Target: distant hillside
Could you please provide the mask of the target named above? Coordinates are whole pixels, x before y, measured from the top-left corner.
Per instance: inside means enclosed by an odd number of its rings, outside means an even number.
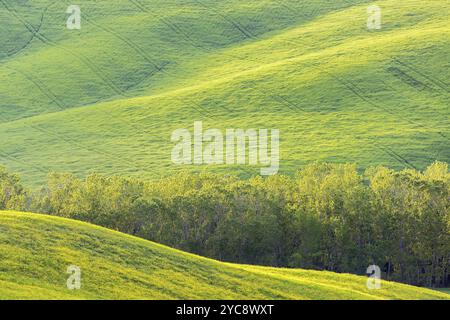
[[[228,264],[185,253],[147,241],[84,223],[71,220],[42,215],[1,211],[0,216],[0,299],[209,299],[449,299],[449,295],[435,291],[383,281],[381,290],[368,290],[366,286],[366,278],[352,275],[294,269],[280,269]],[[75,265],[81,268],[81,290],[67,290],[66,282],[69,275],[66,271],[69,265]]]
[[[92,170],[108,174],[118,174],[151,178],[176,172],[180,169],[171,163],[171,131],[180,128],[192,128],[194,120],[204,121],[204,128],[275,128],[281,131],[281,172],[288,173],[311,161],[358,162],[364,167],[381,164],[396,168],[411,167],[421,169],[435,160],[450,162],[448,60],[450,31],[448,27],[450,3],[445,0],[388,0],[375,2],[382,8],[382,30],[370,31],[366,28],[367,8],[373,1],[351,0],[321,1],[275,0],[266,1],[156,0],[78,1],[82,12],[82,30],[66,30],[68,1],[22,1],[0,0],[0,21],[7,23],[0,31],[0,162],[27,177],[27,183],[36,185],[42,182],[49,171],[68,171],[83,175]],[[258,173],[257,168],[220,166],[207,169],[218,171],[231,170],[245,176]]]

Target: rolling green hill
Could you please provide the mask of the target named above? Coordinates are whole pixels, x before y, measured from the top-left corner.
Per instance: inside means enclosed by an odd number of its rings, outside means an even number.
[[[272,128],[281,130],[281,173],[290,173],[310,161],[357,162],[364,167],[381,164],[395,168],[412,167],[423,169],[435,160],[450,162],[448,133],[450,96],[448,86],[450,38],[449,20],[450,4],[445,0],[388,0],[375,2],[382,8],[382,30],[367,31],[367,7],[374,1],[352,0],[320,1],[274,0],[244,2],[237,0],[156,0],[78,1],[82,11],[82,30],[66,30],[65,25],[69,1],[22,1],[0,0],[0,162],[21,173],[29,184],[41,184],[49,171],[69,171],[81,176],[91,171],[149,178],[171,174],[187,168],[171,164],[171,132],[179,128],[192,128],[194,121],[203,121],[205,128]],[[246,177],[258,173],[257,168],[238,166],[215,166],[206,169],[217,171],[232,171]]]
[[[366,286],[366,278],[353,275],[295,269],[281,269],[224,263],[189,254],[144,240],[88,224],[72,220],[36,214],[1,211],[0,216],[0,299],[197,299],[449,299],[450,295],[431,290],[383,281],[381,290],[368,290]],[[67,290],[66,282],[69,275],[65,272],[70,264],[81,267],[81,290]]]

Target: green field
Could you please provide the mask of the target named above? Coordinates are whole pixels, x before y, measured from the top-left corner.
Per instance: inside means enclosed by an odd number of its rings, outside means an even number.
[[[184,170],[201,170],[201,167],[176,167],[171,162],[171,131],[180,128],[192,128],[194,121],[204,121],[204,128],[267,128],[281,130],[281,172],[289,174],[310,161],[355,162],[364,167],[381,164],[397,169],[407,167],[423,169],[435,160],[450,162],[450,151],[448,138],[450,97],[448,84],[450,39],[449,19],[450,3],[445,0],[389,0],[376,2],[382,9],[382,30],[368,31],[366,26],[368,1],[359,0],[311,1],[286,0],[272,1],[154,0],[78,1],[82,11],[82,30],[66,30],[65,23],[70,2],[45,0],[25,1],[0,0],[0,163],[22,174],[27,184],[40,185],[50,171],[70,171],[82,177],[91,171],[152,179]],[[244,177],[259,173],[258,168],[243,166],[212,166],[206,170],[234,172]]]
[[[88,224],[72,220],[36,214],[0,211],[0,257],[1,261],[0,284],[0,299],[449,299],[450,295],[431,290],[383,281],[379,290],[369,290],[366,286],[366,278],[353,275],[295,269],[281,269],[224,263],[186,253],[144,240]],[[69,276],[66,272],[68,265],[75,265],[81,267],[81,290],[67,290],[66,282]]]
[[[437,288],[439,289],[435,289],[435,290],[449,294],[450,294],[450,288]]]

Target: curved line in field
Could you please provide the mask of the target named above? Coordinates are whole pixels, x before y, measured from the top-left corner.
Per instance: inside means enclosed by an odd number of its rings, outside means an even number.
[[[8,52],[6,56],[7,59],[11,58],[18,55],[19,54],[23,51],[27,49],[36,36],[33,32],[29,40],[20,48],[14,52]],[[50,7],[54,5],[58,1],[54,1],[46,6],[41,14],[41,17],[39,25],[35,29],[37,33],[39,33],[41,28],[43,25],[45,15]]]
[[[8,6],[5,0],[0,0],[9,13],[21,22],[29,31],[31,33],[45,44],[60,48],[76,58],[91,70],[95,74],[113,91],[120,96],[126,96],[123,91],[119,88],[103,74],[101,70],[94,65],[89,59],[77,54],[73,51],[68,49],[61,44],[56,43],[35,30],[34,27],[21,17]]]
[[[39,80],[34,78],[30,75],[18,69],[15,69],[8,66],[3,66],[6,68],[19,73],[25,78],[32,83],[37,88],[48,98],[57,105],[60,110],[65,110],[65,108],[63,104],[54,93]]]
[[[34,165],[30,165],[30,163],[27,163],[23,161],[19,158],[5,153],[1,151],[0,152],[0,157],[2,157],[6,159],[9,159],[14,162],[19,162],[23,164],[25,168],[26,167],[31,167],[37,170],[42,173],[47,174],[50,172],[47,168],[47,170],[42,169],[42,167],[39,167]]]
[[[199,0],[193,0],[203,7],[208,10],[212,10],[213,11],[224,20],[229,23],[242,34],[247,38],[252,39],[256,37],[249,31],[237,22],[232,19],[221,13],[217,10],[210,7],[209,7]]]

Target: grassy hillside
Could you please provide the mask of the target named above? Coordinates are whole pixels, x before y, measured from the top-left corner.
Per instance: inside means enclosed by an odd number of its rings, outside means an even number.
[[[159,0],[77,1],[82,10],[82,30],[65,29],[67,1],[22,1],[0,0],[0,20],[8,23],[0,31],[0,162],[23,174],[31,184],[40,184],[49,171],[70,171],[80,175],[94,171],[152,178],[181,170],[170,162],[171,132],[179,128],[192,128],[194,121],[204,121],[204,128],[275,128],[281,130],[281,172],[288,173],[310,161],[357,162],[364,166],[382,164],[395,168],[412,167],[422,169],[435,160],[450,162],[448,133],[450,96],[448,83],[450,39],[449,21],[450,3],[445,0],[388,0],[375,2],[382,8],[382,30],[368,32],[366,7],[374,1],[352,0],[321,1],[271,0],[244,3],[238,0]],[[231,170],[244,176],[259,173],[255,167],[210,167],[214,171]]]
[[[325,272],[268,268],[224,263],[189,254],[147,241],[84,223],[71,220],[42,215],[1,211],[0,216],[0,299],[66,299],[70,298],[93,299],[358,299],[449,299],[449,295],[435,291],[383,281],[381,290],[367,290],[365,277]],[[81,290],[70,291],[66,287],[67,277],[66,270],[69,265],[81,266],[82,277]]]

